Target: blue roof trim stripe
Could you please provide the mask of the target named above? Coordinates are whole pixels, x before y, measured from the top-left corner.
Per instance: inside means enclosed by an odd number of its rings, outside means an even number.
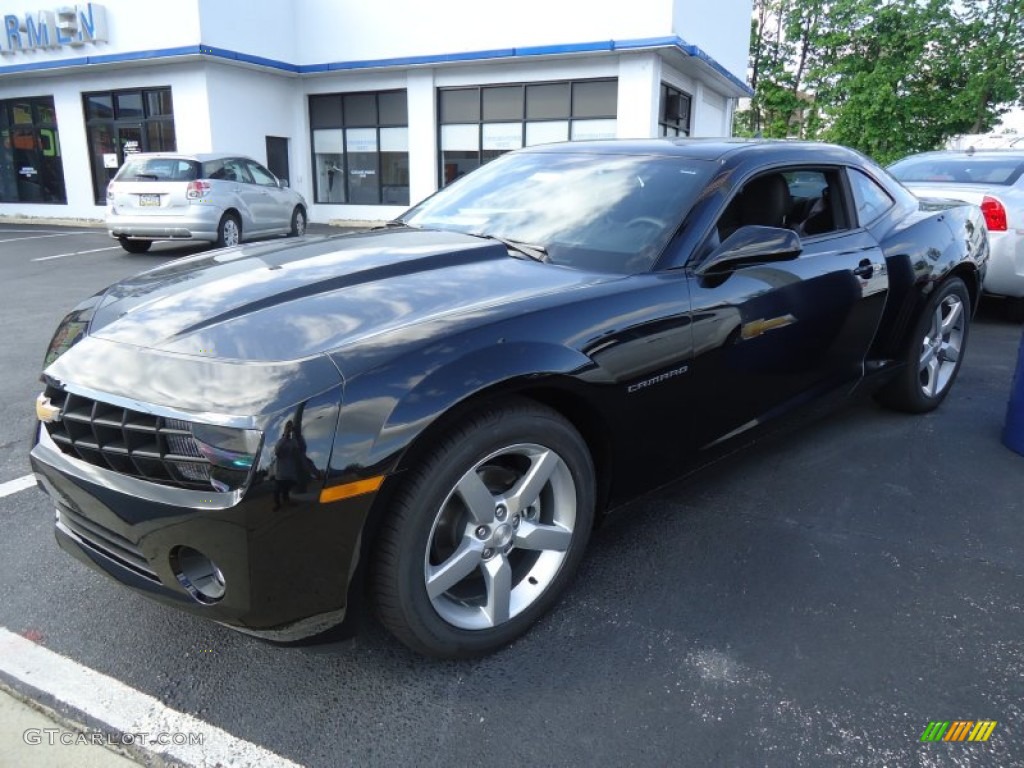
[[[0,76],[25,72],[53,70],[63,68],[195,55],[200,55],[258,65],[294,74],[305,74],[390,67],[425,65],[498,59],[508,59],[605,51],[619,51],[671,47],[700,60],[746,95],[754,95],[749,86],[696,45],[692,45],[677,36],[667,36],[617,41],[613,40],[566,44],[495,49],[447,54],[436,54],[368,60],[342,61],[302,65],[206,45],[200,45],[113,54],[0,66]]]
[[[196,45],[173,48],[139,51],[117,54],[96,55],[76,58],[19,64],[0,67],[0,75],[13,74],[24,72],[45,71],[72,67],[156,59],[187,55],[195,55],[200,53],[203,46]]]
[[[209,56],[259,65],[294,73],[300,72],[300,66],[286,62],[216,47],[201,44],[196,52]]]

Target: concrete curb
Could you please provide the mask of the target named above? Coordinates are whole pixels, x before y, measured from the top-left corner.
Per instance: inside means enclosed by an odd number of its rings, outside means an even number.
[[[93,730],[21,694],[0,681],[0,765],[22,766],[45,765],[51,768],[132,768],[136,766],[157,766],[156,762],[141,759],[127,750],[108,743],[90,743],[91,739],[100,735],[99,731]]]

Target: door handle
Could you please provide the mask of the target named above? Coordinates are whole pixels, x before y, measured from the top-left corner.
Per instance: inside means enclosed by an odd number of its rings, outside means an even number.
[[[874,266],[869,259],[862,259],[857,267],[853,269],[853,274],[864,279],[868,279],[873,276]]]

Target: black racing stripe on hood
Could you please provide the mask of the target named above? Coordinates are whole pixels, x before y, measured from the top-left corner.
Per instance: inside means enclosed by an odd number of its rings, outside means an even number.
[[[181,330],[170,338],[179,338],[233,319],[289,302],[384,279],[428,272],[438,269],[496,260],[508,256],[504,246],[496,245],[492,247],[474,248],[405,260],[335,277],[301,286],[236,307]]]

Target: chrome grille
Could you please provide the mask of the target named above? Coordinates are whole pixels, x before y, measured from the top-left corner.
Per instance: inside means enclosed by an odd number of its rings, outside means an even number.
[[[45,424],[51,438],[63,453],[94,465],[126,475],[157,483],[189,489],[211,490],[210,467],[185,421],[157,416],[73,394],[49,385],[46,391],[51,403],[61,409],[60,420]]]
[[[152,581],[160,582],[139,549],[130,541],[124,537],[77,513],[64,504],[57,503],[57,522],[82,543],[102,555],[117,562],[123,566]]]

